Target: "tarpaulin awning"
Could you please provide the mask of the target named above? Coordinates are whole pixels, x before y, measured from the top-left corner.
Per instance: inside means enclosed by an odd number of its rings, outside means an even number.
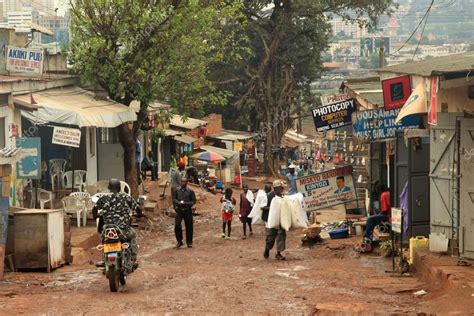
[[[36,105],[38,109],[32,112],[22,111],[22,115],[34,123],[41,125],[51,123],[57,123],[82,127],[97,127],[112,128],[126,122],[136,121],[136,115],[133,110],[126,106],[113,101],[109,99],[97,99],[93,93],[75,86],[50,89],[29,94],[14,96],[14,102],[20,105]]]
[[[178,135],[180,136],[175,136],[174,139],[179,142],[186,144],[193,144],[197,139],[187,135]]]
[[[227,159],[230,158],[231,158],[238,154],[237,152],[225,149],[212,146],[204,145],[206,146],[201,146],[200,149],[202,150],[216,153]]]

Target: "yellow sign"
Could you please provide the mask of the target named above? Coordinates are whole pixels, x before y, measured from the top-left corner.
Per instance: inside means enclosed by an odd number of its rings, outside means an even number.
[[[241,142],[235,142],[234,145],[234,151],[239,152],[241,152],[243,149],[243,143]]]

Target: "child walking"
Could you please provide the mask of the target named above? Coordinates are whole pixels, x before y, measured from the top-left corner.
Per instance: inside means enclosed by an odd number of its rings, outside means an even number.
[[[246,239],[247,233],[246,235],[247,230],[246,232],[247,224],[249,228],[249,234],[251,235],[253,234],[252,229],[251,222],[252,224],[252,219],[248,217],[250,214],[254,203],[254,199],[253,194],[248,188],[248,184],[244,184],[243,187],[243,193],[241,193],[240,198],[240,211],[239,216],[240,220],[243,225],[243,239]]]
[[[231,225],[233,217],[233,214],[235,210],[236,200],[232,196],[233,192],[231,188],[227,188],[224,193],[224,195],[221,199],[221,205],[223,225],[223,230],[221,236],[223,238],[230,239],[231,233]],[[226,234],[226,226],[227,228],[227,237]]]

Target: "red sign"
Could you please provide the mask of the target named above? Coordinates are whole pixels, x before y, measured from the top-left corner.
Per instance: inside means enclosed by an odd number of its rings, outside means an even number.
[[[397,109],[402,107],[411,95],[411,83],[410,76],[405,76],[384,80],[382,81],[382,85],[384,101],[384,109],[388,111],[389,110]]]
[[[436,76],[431,78],[430,98],[430,102],[428,114],[428,124],[433,125],[437,125],[437,98],[439,83],[439,77]]]

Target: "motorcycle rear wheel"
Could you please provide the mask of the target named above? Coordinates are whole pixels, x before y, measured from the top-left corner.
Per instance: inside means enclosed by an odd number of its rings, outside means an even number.
[[[107,276],[109,280],[109,285],[111,293],[112,292],[117,292],[120,284],[119,282],[120,277],[119,273],[121,273],[117,270],[115,265],[111,265],[108,270],[108,274]]]

